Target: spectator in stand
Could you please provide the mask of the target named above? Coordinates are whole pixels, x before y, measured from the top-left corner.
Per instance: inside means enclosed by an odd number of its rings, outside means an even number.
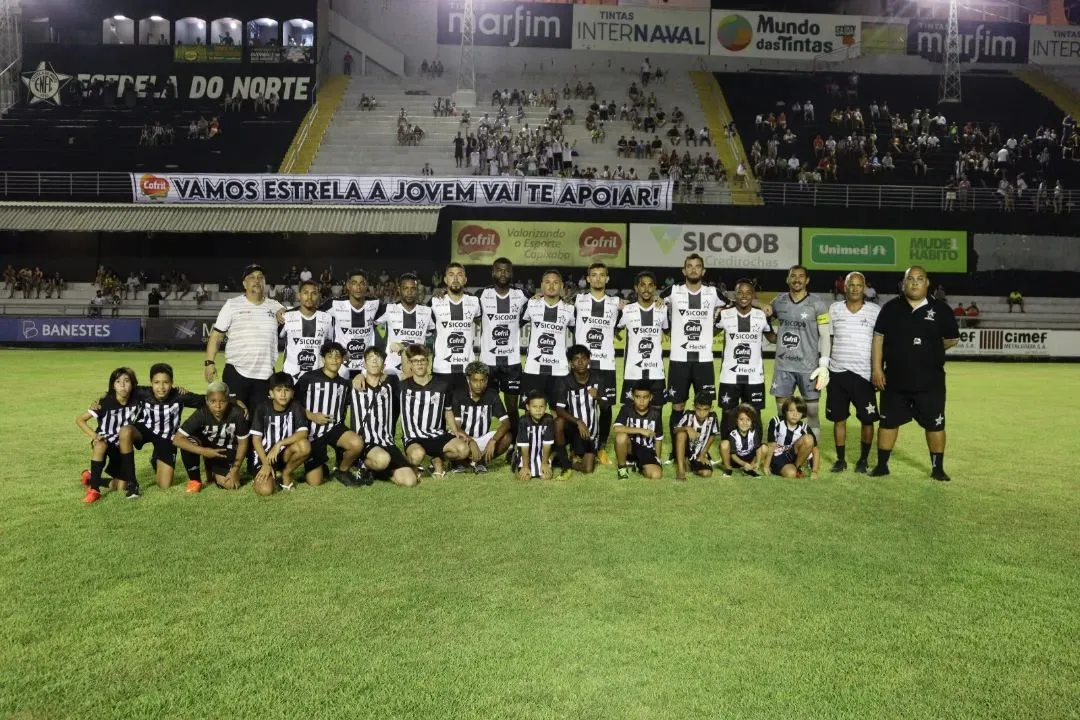
[[[136,299],[140,283],[140,280],[136,272],[133,269],[129,274],[125,285],[126,299]]]
[[[311,271],[308,266],[303,266],[303,267],[299,275],[300,282],[308,282],[312,280],[313,276]]]
[[[347,76],[351,76],[352,72],[353,61],[354,59],[350,51],[346,50],[343,59],[344,74]]]
[[[175,284],[176,300],[180,300],[190,291],[191,287],[190,283],[184,273],[178,273]]]
[[[870,279],[866,279],[864,294],[865,299],[870,302],[877,303],[878,299],[878,294],[876,290],[872,286],[869,280]]]
[[[194,298],[198,306],[200,306],[209,298],[209,294],[204,283],[200,283],[194,287]]]
[[[845,295],[845,277],[842,275],[835,277],[833,291],[834,301],[844,299]]]
[[[148,316],[151,318],[157,318],[160,316],[160,312],[159,308],[162,298],[156,287],[152,287],[148,295]]]
[[[421,170],[421,175],[425,177],[429,177],[434,176],[434,171],[429,162],[425,162],[423,167]]]
[[[978,319],[980,314],[979,308],[975,302],[972,302],[967,309],[965,316],[965,321],[967,326],[973,328],[977,327],[979,323]]]
[[[1025,313],[1024,299],[1021,293],[1017,290],[1013,290],[1009,294],[1007,298],[1009,313],[1012,313],[1014,306],[1018,306],[1021,313]]]
[[[111,312],[111,317],[115,318],[119,317],[120,311],[120,307],[123,301],[121,289],[123,285],[117,285],[114,289],[110,300],[112,305]]]
[[[89,305],[88,316],[92,318],[98,318],[102,317],[102,308],[104,304],[104,298],[101,290],[97,290],[95,296],[90,301]]]
[[[966,316],[966,310],[962,302],[955,307],[953,313],[957,321],[958,326],[963,327]]]

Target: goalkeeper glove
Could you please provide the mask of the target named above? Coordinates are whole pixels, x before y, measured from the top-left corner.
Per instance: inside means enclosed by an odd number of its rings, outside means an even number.
[[[815,388],[820,392],[825,389],[829,382],[830,376],[828,367],[830,358],[824,357],[819,360],[819,367],[810,374],[810,380],[816,380]]]

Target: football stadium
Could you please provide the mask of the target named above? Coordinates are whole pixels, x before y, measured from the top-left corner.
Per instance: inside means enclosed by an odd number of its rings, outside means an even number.
[[[586,0],[0,0],[0,593],[0,716],[15,718],[197,717],[518,718],[1068,718],[1080,715],[1080,495],[1076,472],[1080,339],[1080,11],[1077,0]]]

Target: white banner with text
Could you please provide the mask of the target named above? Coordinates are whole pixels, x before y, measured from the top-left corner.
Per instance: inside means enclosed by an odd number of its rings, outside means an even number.
[[[800,233],[797,227],[713,225],[676,225],[635,223],[630,225],[629,238],[629,262],[632,267],[682,267],[686,256],[692,253],[701,255],[707,268],[741,268],[759,270],[783,270],[799,262]]]
[[[948,351],[948,355],[968,357],[1054,358],[1059,359],[1080,358],[1080,330],[1010,329],[961,329],[960,342],[953,348]]]
[[[1029,40],[1028,62],[1033,64],[1054,65],[1080,65],[1080,26],[1066,26],[1030,25]]]
[[[580,50],[707,55],[709,51],[710,33],[710,14],[708,10],[696,11],[623,6],[576,4],[574,8],[573,49]]]
[[[671,210],[671,185],[669,181],[593,181],[538,177],[381,177],[302,175],[251,175],[138,173],[131,175],[133,198],[136,203],[192,204],[205,203],[236,205],[266,204],[408,206],[459,205],[478,207],[507,207],[613,210]]]
[[[857,54],[861,37],[862,16],[799,13],[766,12],[714,9],[711,18],[711,55],[792,60],[810,60],[848,47],[852,54]]]

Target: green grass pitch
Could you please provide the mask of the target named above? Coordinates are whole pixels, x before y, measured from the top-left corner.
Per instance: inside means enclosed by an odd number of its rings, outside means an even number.
[[[155,359],[173,363],[180,385],[200,387],[201,354],[106,351],[1,350],[0,372],[0,716],[19,718],[751,718],[1080,718],[1080,484],[1077,479],[1080,377],[1075,365],[950,364],[948,485],[929,481],[925,442],[917,427],[903,427],[888,479],[823,472],[820,480],[724,478],[650,481],[619,482],[610,468],[565,482],[516,482],[504,471],[424,482],[412,491],[383,484],[354,490],[332,484],[263,499],[248,489],[185,495],[182,484],[161,492],[152,481],[145,451],[137,457],[144,497],[129,503],[117,492],[85,508],[77,475],[88,463],[88,447],[72,418],[103,391],[111,368],[134,366],[142,382]],[[824,460],[832,461],[831,432],[825,431]]]

